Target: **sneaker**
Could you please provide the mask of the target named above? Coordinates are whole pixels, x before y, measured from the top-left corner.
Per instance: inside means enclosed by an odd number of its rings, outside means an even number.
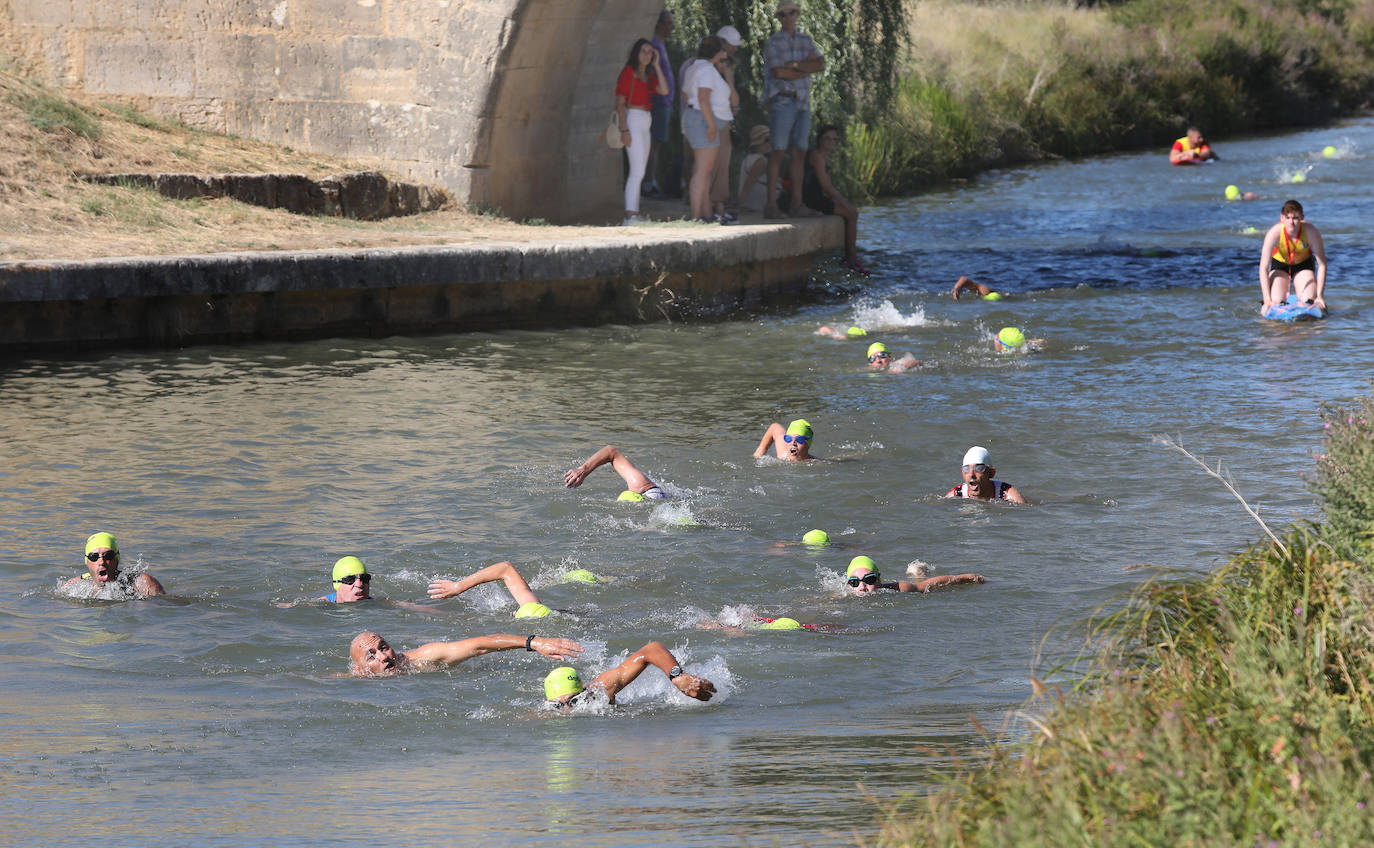
[[[665,195],[661,188],[655,182],[641,188],[641,196],[653,199],[663,199]]]
[[[642,215],[637,214],[626,217],[621,226],[636,226],[645,224],[648,220]]]
[[[854,273],[866,278],[872,275],[859,259],[852,260],[846,259],[842,261],[843,266]]]
[[[765,219],[784,219],[790,217],[785,213],[775,204],[768,204],[765,209],[764,214]]]
[[[803,204],[802,204],[790,215],[795,218],[802,218],[821,217],[822,213]]]
[[[721,217],[720,223],[723,225],[731,225],[739,223],[739,217],[734,213],[726,211]]]

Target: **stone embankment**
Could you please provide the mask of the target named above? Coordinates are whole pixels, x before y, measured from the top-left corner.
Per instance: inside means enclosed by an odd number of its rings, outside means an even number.
[[[450,200],[449,195],[441,189],[421,184],[390,180],[378,171],[360,171],[316,179],[300,174],[224,174],[220,175],[123,173],[119,174],[93,174],[82,176],[87,182],[106,185],[122,185],[155,190],[164,197],[185,200],[201,198],[227,198],[268,208],[280,208],[297,214],[345,217],[362,220],[375,220],[437,210]]]

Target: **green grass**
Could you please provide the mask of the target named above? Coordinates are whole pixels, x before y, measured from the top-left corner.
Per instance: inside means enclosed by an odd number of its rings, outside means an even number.
[[[907,798],[888,807],[879,845],[1157,845],[1369,845],[1374,838],[1374,577],[1368,557],[1348,558],[1347,543],[1367,556],[1374,518],[1374,466],[1374,398],[1353,407],[1327,410],[1328,451],[1312,484],[1325,503],[1328,523],[1299,527],[1241,553],[1212,575],[1161,573],[1138,588],[1118,611],[1098,617],[1086,633],[1088,671],[1069,695],[1045,690],[1023,713],[1029,738],[1018,744],[992,747],[986,763],[966,765],[945,789],[926,798]]]
[[[99,120],[66,98],[40,90],[18,92],[10,96],[10,101],[20,109],[29,123],[43,132],[58,133],[64,132],[91,140],[98,140],[102,134]]]

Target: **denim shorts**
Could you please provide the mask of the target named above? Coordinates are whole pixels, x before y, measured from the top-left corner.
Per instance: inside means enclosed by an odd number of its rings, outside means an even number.
[[[673,106],[671,101],[663,103],[653,102],[651,108],[652,122],[650,132],[650,137],[653,141],[662,142],[667,142],[670,134],[670,122]]]
[[[691,148],[696,149],[718,147],[720,136],[724,123],[718,120],[716,123],[717,133],[714,141],[707,141],[707,133],[708,127],[703,114],[700,110],[688,107],[683,110],[682,117],[682,125],[683,131]]]
[[[790,148],[802,151],[808,150],[810,126],[810,109],[800,108],[795,97],[775,96],[769,103],[770,147],[775,151]]]

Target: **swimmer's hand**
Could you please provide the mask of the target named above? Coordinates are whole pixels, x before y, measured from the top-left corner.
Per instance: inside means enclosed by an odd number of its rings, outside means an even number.
[[[444,579],[434,579],[428,586],[427,593],[430,598],[440,599],[452,597],[462,593],[459,587],[459,581]]]
[[[570,639],[547,637],[537,637],[531,643],[531,647],[540,654],[554,659],[571,660],[581,655],[583,649],[580,643]]]
[[[564,483],[566,488],[575,488],[580,486],[589,472],[581,466],[565,471],[564,478]]]
[[[671,681],[676,688],[684,694],[701,701],[709,701],[716,692],[714,684],[707,679],[684,673],[675,678]]]

